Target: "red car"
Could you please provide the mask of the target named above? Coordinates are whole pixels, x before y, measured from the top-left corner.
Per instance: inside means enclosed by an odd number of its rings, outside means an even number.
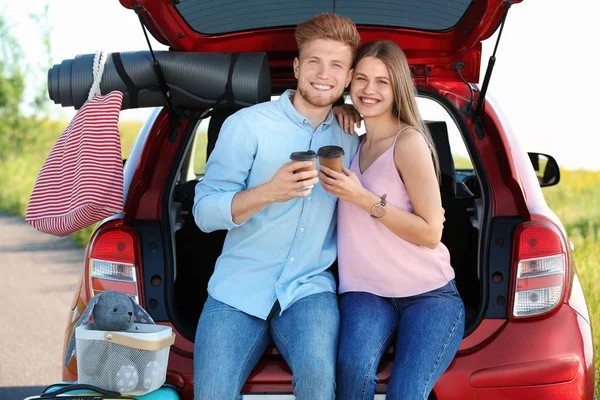
[[[546,204],[540,187],[556,184],[560,178],[557,163],[551,156],[521,151],[515,134],[509,130],[498,109],[485,94],[492,73],[493,59],[479,86],[482,42],[500,28],[513,1],[497,0],[412,1],[358,0],[281,1],[261,0],[120,0],[125,12],[138,12],[151,35],[174,51],[202,53],[264,53],[268,56],[266,92],[268,98],[296,85],[291,64],[297,52],[294,36],[294,25],[321,12],[335,12],[355,20],[363,43],[377,39],[391,39],[406,51],[418,91],[420,109],[430,128],[439,153],[442,173],[441,190],[446,219],[443,241],[450,250],[458,288],[467,309],[465,336],[455,359],[435,387],[432,399],[594,399],[594,357],[590,317],[564,227]],[[191,215],[195,184],[202,179],[204,160],[211,152],[224,119],[241,105],[225,97],[209,115],[207,106],[186,112],[170,112],[168,107],[157,108],[143,127],[125,165],[125,213],[101,223],[93,233],[87,249],[80,287],[70,307],[76,313],[70,318],[64,337],[69,339],[74,322],[93,295],[106,290],[118,290],[132,295],[158,323],[171,326],[178,337],[170,352],[167,382],[176,386],[184,399],[193,399],[193,340],[199,315],[207,295],[206,288],[225,237],[225,232],[201,233]],[[292,399],[291,372],[275,347],[269,347],[243,387],[244,399]],[[150,92],[168,91],[174,109],[183,93],[165,71],[165,85],[137,93],[138,106]],[[395,356],[389,350],[381,360],[377,398],[383,399]],[[77,380],[76,358],[62,370],[64,380]],[[231,81],[234,66],[214,70]],[[215,82],[198,74],[195,84],[207,87]],[[126,107],[136,107],[131,91],[125,98]],[[139,83],[129,81],[128,90]]]

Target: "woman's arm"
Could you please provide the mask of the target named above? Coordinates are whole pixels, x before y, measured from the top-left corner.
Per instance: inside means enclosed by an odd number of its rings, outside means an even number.
[[[334,106],[332,109],[333,114],[337,119],[339,125],[344,131],[346,133],[350,134],[355,133],[355,126],[360,129],[361,125],[362,117],[358,112],[353,105],[349,104],[343,104],[338,106]]]
[[[395,155],[395,163],[406,187],[413,206],[413,213],[406,212],[388,203],[386,207],[386,215],[377,219],[398,236],[410,242],[431,248],[435,248],[440,242],[443,228],[444,216],[438,183],[428,146],[418,131],[411,129],[406,131],[396,140]],[[355,174],[344,168],[344,174],[340,174],[321,166],[321,170],[320,177],[320,182],[327,191],[346,201],[353,203],[370,214],[372,207],[380,201],[380,197],[372,193],[363,187]]]

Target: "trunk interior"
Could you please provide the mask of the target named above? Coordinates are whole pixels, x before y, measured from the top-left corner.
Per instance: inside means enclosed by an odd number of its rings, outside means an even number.
[[[174,236],[173,263],[174,272],[173,295],[171,299],[171,308],[177,316],[177,320],[172,321],[179,332],[192,342],[198,320],[207,296],[206,289],[225,240],[226,231],[202,232],[195,224],[192,213],[195,186],[203,177],[192,169],[199,155],[194,153],[195,149],[204,152],[207,159],[213,149],[223,121],[236,110],[218,108],[212,115],[208,123],[203,122],[203,131],[197,134],[191,134],[181,159],[172,197],[169,203],[171,232]],[[441,173],[441,195],[446,218],[442,241],[449,249],[456,278],[457,287],[465,304],[466,314],[466,335],[478,325],[477,316],[482,305],[478,263],[480,252],[481,223],[483,216],[483,204],[479,181],[473,169],[461,169],[456,166],[450,147],[447,122],[442,121],[426,121],[439,154]],[[466,134],[458,134],[468,138]],[[196,131],[202,130],[197,126]]]

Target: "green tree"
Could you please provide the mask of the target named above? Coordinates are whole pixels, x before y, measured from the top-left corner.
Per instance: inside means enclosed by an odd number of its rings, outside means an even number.
[[[35,82],[35,74],[41,71],[32,71],[26,62],[22,48],[17,39],[11,34],[9,25],[4,17],[0,14],[0,161],[6,159],[10,155],[20,154],[27,151],[28,146],[35,144],[40,129],[47,117],[47,111],[48,103],[44,88],[32,88],[37,92],[30,106],[32,112],[27,114],[23,111],[23,104],[25,99],[26,85]],[[51,63],[50,30],[47,24],[48,9],[47,5],[41,14],[31,16],[42,30],[42,38],[49,65]]]
[[[0,124],[0,158],[12,149],[11,143],[15,140],[16,133],[21,127],[21,117],[20,106],[23,100],[25,88],[25,77],[23,71],[23,55],[21,47],[18,42],[10,33],[9,28],[5,20],[0,15]]]
[[[30,18],[35,21],[40,31],[46,62],[38,66],[38,70],[33,72],[35,75],[39,75],[43,78],[42,80],[43,84],[38,87],[36,91],[36,94],[31,105],[44,118],[48,117],[50,102],[48,97],[46,84],[47,82],[47,72],[53,63],[52,57],[51,36],[51,28],[49,24],[48,15],[49,6],[46,4],[41,14],[30,14]]]

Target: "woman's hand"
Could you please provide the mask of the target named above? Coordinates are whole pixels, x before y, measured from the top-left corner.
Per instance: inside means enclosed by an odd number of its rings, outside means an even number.
[[[361,126],[361,122],[362,118],[360,114],[354,107],[353,105],[348,104],[344,104],[344,105],[333,107],[332,111],[337,119],[340,126],[345,132],[350,134],[355,132],[355,124],[359,129]]]
[[[339,173],[321,165],[319,168],[319,180],[324,189],[331,194],[343,200],[357,204],[366,193],[370,194],[362,185],[356,174],[347,168],[343,167],[343,173]]]

